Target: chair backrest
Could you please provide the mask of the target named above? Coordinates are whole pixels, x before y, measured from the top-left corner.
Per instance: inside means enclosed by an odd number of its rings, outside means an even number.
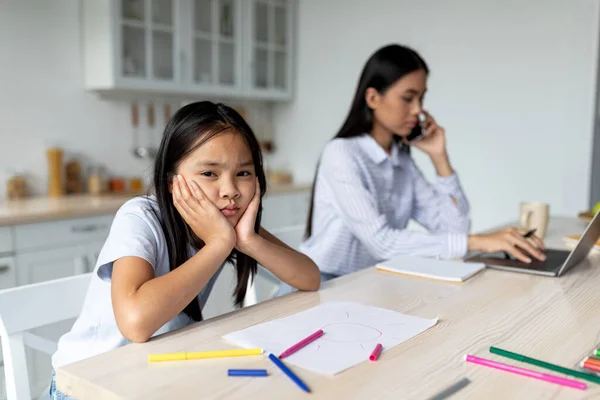
[[[0,291],[0,331],[5,371],[7,400],[31,399],[29,385],[28,372],[25,357],[25,344],[48,353],[52,348],[51,342],[24,331],[77,317],[81,311],[92,274],[89,273],[7,289]]]
[[[92,274],[88,273],[38,283],[0,290],[0,334],[5,335],[20,332],[77,317],[80,313]]]

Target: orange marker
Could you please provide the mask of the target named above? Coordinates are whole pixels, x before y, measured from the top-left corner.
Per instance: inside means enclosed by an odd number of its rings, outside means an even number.
[[[580,365],[584,368],[598,373],[600,372],[600,365],[593,363],[585,361]]]

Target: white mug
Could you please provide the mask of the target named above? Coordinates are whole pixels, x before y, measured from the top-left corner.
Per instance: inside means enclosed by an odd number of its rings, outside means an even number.
[[[520,226],[522,229],[529,230],[536,229],[535,235],[536,235],[543,239],[545,236],[549,220],[549,205],[541,202],[522,202],[520,205]]]

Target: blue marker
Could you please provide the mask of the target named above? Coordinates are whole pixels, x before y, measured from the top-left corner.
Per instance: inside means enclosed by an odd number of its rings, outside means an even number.
[[[267,375],[267,370],[263,369],[229,369],[228,372],[228,376],[245,377],[266,377]]]
[[[272,354],[269,354],[269,359],[274,363],[293,381],[303,390],[306,392],[310,392],[309,388],[290,370],[284,365],[282,361]]]

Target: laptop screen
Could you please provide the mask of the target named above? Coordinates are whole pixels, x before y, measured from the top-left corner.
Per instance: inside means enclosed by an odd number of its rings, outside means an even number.
[[[570,254],[558,273],[559,277],[574,266],[578,264],[586,258],[589,252],[595,244],[596,240],[600,237],[600,211],[594,217],[590,223],[589,223],[576,246]]]

